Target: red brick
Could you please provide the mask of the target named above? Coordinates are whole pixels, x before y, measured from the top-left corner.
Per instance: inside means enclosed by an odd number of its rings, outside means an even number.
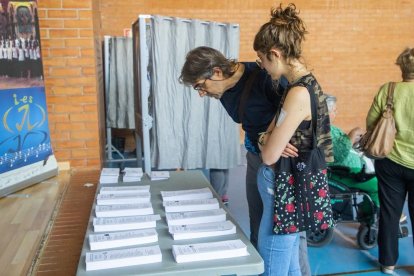
[[[60,18],[58,19],[67,18],[77,18],[78,16],[78,11],[74,9],[70,10],[68,9],[64,9],[66,10],[48,10],[47,13],[47,17],[50,18]]]

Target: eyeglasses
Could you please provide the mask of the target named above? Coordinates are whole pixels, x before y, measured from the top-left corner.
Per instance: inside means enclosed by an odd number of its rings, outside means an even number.
[[[199,83],[193,86],[193,89],[197,91],[203,90],[205,86],[206,81],[211,79],[209,78],[207,78],[203,81],[205,82]]]
[[[214,82],[218,82],[226,80],[228,78],[217,80],[215,80],[210,78],[206,78],[204,81],[204,82],[196,84],[193,87],[193,89],[197,91],[204,90],[205,92],[205,84],[207,80],[214,81]]]

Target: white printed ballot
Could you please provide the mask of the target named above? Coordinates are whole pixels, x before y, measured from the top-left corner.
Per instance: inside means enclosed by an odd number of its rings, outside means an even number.
[[[157,263],[162,262],[162,258],[161,251],[158,245],[152,246],[123,249],[103,251],[95,252],[87,252],[85,260],[86,264],[86,269],[87,271],[113,268],[147,264],[153,263]]]
[[[96,217],[109,217],[128,216],[132,216],[147,215],[154,214],[154,212],[151,202],[146,203],[132,204],[127,204],[105,205],[95,205],[95,211]]]
[[[167,201],[163,202],[164,208],[165,208],[165,212],[178,212],[197,211],[206,210],[219,209],[219,204],[217,199],[216,198],[212,198],[210,199],[186,200],[176,201]]]
[[[150,202],[150,196],[151,196],[149,192],[138,192],[140,193],[128,194],[98,194],[96,198],[97,198],[97,205],[104,205],[123,204],[130,204],[143,203]]]
[[[150,188],[149,184],[144,186],[123,186],[109,187],[105,187],[105,186],[100,189],[99,194],[133,194],[145,192],[149,192]]]
[[[150,177],[151,181],[156,180],[162,180],[167,179],[171,176],[170,175],[169,171],[151,171]]]
[[[169,226],[169,231],[172,235],[174,240],[180,240],[198,238],[203,238],[208,237],[228,235],[236,233],[236,228],[234,224],[230,221],[226,221],[222,222],[217,222],[197,224]]]
[[[179,225],[184,225],[215,222],[226,221],[226,212],[220,208],[221,209],[208,210],[188,212],[166,213],[166,218],[168,226]]]
[[[125,167],[123,171],[126,174],[134,175],[138,176],[142,176],[143,175],[143,171],[142,168]]]
[[[114,183],[118,183],[119,173],[120,172],[119,168],[103,168],[101,171],[99,182],[102,184]]]
[[[156,228],[156,221],[161,219],[159,215],[145,215],[143,216],[117,217],[107,218],[94,218],[93,221],[94,232],[120,231],[129,230],[151,228]]]
[[[206,199],[213,198],[213,195],[211,191],[207,186],[206,188],[196,189],[185,190],[167,191],[161,191],[161,194],[163,201],[170,201],[185,200],[202,199]]]
[[[120,247],[129,246],[133,246],[150,243],[157,242],[158,240],[158,236],[156,230],[152,228],[148,229],[134,230],[129,231],[115,232],[97,234],[89,234],[89,244],[91,250],[100,250]]]
[[[101,172],[101,176],[119,176],[120,170],[119,168],[102,168]]]
[[[123,177],[123,182],[132,182],[141,181],[143,174],[142,168],[125,168],[124,171],[125,173]]]
[[[182,263],[198,261],[202,261],[220,259],[248,256],[247,246],[240,240],[226,240],[226,241],[203,243],[183,245],[172,245],[172,249],[174,257],[177,263]]]

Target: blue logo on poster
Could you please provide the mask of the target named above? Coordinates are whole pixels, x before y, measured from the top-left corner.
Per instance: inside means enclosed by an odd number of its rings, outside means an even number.
[[[0,133],[0,173],[25,166],[42,160],[46,160],[52,153],[47,117],[45,93],[43,87],[32,87],[28,88],[2,90],[0,93],[0,114],[1,118]]]

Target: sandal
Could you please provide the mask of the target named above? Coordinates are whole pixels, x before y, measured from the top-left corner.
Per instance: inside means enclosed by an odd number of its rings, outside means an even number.
[[[381,265],[381,272],[385,274],[393,275],[394,273],[395,266],[385,266]]]

